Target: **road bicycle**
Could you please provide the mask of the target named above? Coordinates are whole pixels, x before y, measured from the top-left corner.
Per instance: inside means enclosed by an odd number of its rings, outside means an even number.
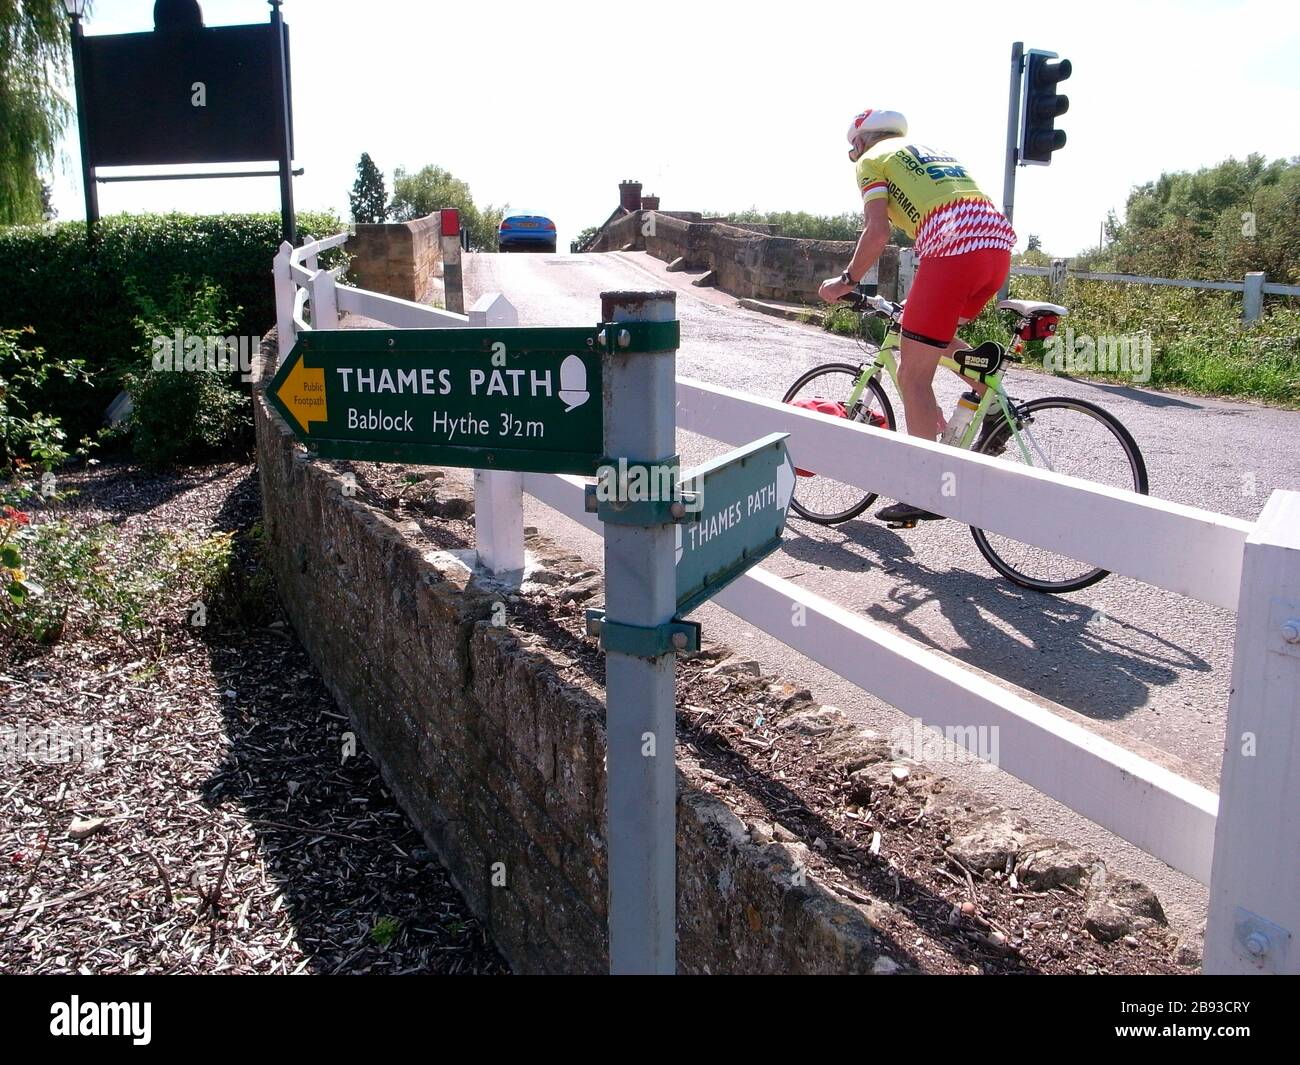
[[[987,386],[981,397],[972,389],[959,402],[970,414],[963,428],[959,417],[949,422],[956,435],[944,439],[953,446],[1144,494],[1149,490],[1146,464],[1132,435],[1115,417],[1091,402],[1062,396],[1040,398],[1022,402],[1008,396],[1003,386],[1003,364],[1022,360],[1021,353],[1049,339],[1066,308],[1046,302],[1003,300],[997,306],[1015,316],[1011,350],[993,340],[940,360],[940,365],[971,381]],[[802,374],[787,391],[783,401],[824,414],[893,430],[897,428],[894,410],[881,379],[882,371],[897,385],[902,305],[859,290],[842,299],[860,313],[863,338],[872,319],[885,321],[885,335],[875,350],[863,342],[871,360],[856,364],[836,362],[819,365]],[[1021,587],[1055,594],[1089,587],[1107,576],[1106,570],[972,526],[971,531],[982,556],[1001,574]],[[831,526],[854,519],[874,503],[878,495],[801,468],[790,507],[808,521]],[[893,527],[913,527],[915,521]]]

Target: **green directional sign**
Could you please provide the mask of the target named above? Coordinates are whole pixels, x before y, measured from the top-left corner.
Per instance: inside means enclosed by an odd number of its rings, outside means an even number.
[[[696,519],[676,525],[677,608],[680,616],[696,608],[780,546],[796,475],[785,442],[789,434],[774,433],[683,474],[682,489],[697,492],[700,506]]]
[[[584,328],[481,328],[317,331],[303,333],[266,390],[270,401],[302,441],[322,457],[552,473],[593,475],[602,453],[602,327]]]

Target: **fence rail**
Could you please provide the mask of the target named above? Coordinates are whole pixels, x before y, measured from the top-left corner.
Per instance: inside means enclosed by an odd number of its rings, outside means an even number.
[[[1237,281],[1213,281],[1165,278],[1117,273],[1073,271],[1067,268],[1066,273],[1070,279],[1122,283],[1134,283],[1161,286],[1167,286],[1243,293],[1253,286],[1249,280]],[[1300,296],[1300,285],[1273,283],[1265,281],[1258,282],[1263,293],[1274,295]],[[1010,272],[1015,275],[1052,277],[1053,267],[1038,267],[1026,265],[1015,265]],[[1257,274],[1251,273],[1247,279],[1253,276],[1266,277],[1261,273]]]
[[[1052,299],[1059,302],[1063,297],[1064,283],[1067,278],[1090,281],[1137,284],[1243,293],[1242,320],[1247,325],[1257,323],[1263,314],[1263,297],[1267,295],[1300,296],[1300,285],[1269,283],[1264,272],[1248,272],[1242,281],[1207,281],[1187,279],[1175,279],[1107,272],[1069,271],[1067,259],[1055,259],[1051,267],[1037,267],[1025,265],[1012,266],[1012,275],[1048,277]]]
[[[356,314],[398,328],[438,328],[461,327],[484,323],[465,315],[371,291],[337,284],[341,269],[327,270],[319,266],[319,256],[327,251],[344,245],[351,234],[344,232],[296,247],[287,242],[281,244],[273,266],[277,308],[277,328],[282,356],[288,353],[299,332],[309,329],[338,329],[340,313]],[[493,293],[482,302],[485,306],[505,298]]]
[[[737,446],[752,440],[757,425],[766,431],[790,433],[789,448],[795,463],[836,480],[956,518],[972,526],[1008,536],[1218,606],[1235,609],[1240,583],[1242,549],[1253,524],[1242,520],[952,448],[870,426],[830,418],[782,403],[696,380],[678,378],[678,428]]]
[[[1067,279],[1185,288],[1243,293],[1242,319],[1245,324],[1253,324],[1262,317],[1264,295],[1300,296],[1300,285],[1270,283],[1264,272],[1248,272],[1242,281],[1208,281],[1188,279],[1175,279],[1107,272],[1070,271],[1067,259],[1055,259],[1051,266],[1014,265],[1011,269],[1011,275],[1049,278],[1050,298],[1059,303],[1064,297],[1064,284]],[[915,277],[917,260],[912,249],[903,247],[899,252],[897,299],[905,298]]]

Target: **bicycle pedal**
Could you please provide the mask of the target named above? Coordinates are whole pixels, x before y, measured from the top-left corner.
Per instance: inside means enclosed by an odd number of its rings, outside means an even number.
[[[906,521],[885,521],[887,528],[894,530],[900,529],[904,530],[916,528],[919,522],[915,519]]]

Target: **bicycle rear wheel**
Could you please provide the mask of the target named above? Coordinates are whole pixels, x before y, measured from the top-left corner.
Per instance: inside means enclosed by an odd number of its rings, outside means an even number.
[[[1146,495],[1149,485],[1145,463],[1132,435],[1116,418],[1090,402],[1062,397],[1032,400],[1013,409],[1017,425],[1033,466]],[[1108,571],[1035,546],[972,527],[971,531],[982,555],[998,572],[1020,586],[1053,594],[1088,588],[1108,575]],[[980,453],[1023,464],[1027,461],[1005,421],[976,446]]]
[[[864,371],[859,365],[832,363],[813,368],[798,378],[782,398],[785,403],[816,399],[843,405],[849,420],[864,423],[873,423],[883,419],[890,431],[896,428],[895,416],[887,395],[876,377],[870,380],[853,408],[849,410],[849,400],[855,384]],[[790,507],[801,517],[820,524],[831,525],[850,520],[863,512],[876,500],[877,495],[818,474],[810,469],[811,476],[798,475]]]

